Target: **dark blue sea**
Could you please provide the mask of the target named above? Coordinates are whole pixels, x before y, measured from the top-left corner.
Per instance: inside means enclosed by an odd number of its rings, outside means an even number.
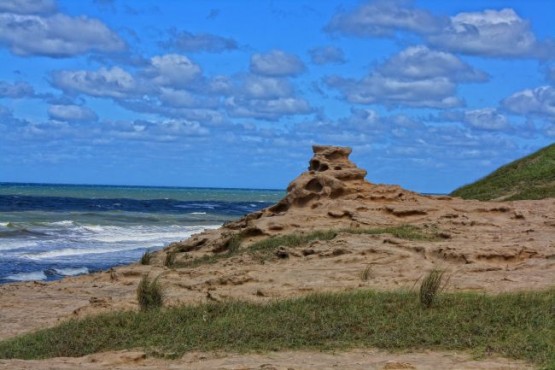
[[[145,251],[161,249],[171,242],[186,238],[205,229],[217,228],[225,222],[266,207],[276,202],[284,196],[284,192],[276,190],[116,186],[31,184],[0,183],[0,283],[30,280],[53,280],[68,276],[104,270],[114,266],[136,262]]]

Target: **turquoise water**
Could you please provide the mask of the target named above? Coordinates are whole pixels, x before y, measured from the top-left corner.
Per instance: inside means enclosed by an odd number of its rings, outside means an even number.
[[[276,190],[185,188],[77,185],[25,184],[0,183],[0,283],[29,280],[54,280],[62,277],[107,269],[113,266],[135,262],[146,250],[158,250],[173,241],[184,239],[205,229],[217,228],[223,223],[275,203],[284,196],[284,192]]]

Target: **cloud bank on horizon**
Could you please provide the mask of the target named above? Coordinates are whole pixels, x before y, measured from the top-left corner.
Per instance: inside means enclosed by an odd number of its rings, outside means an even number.
[[[334,1],[316,3],[309,1],[205,2],[105,0],[2,0],[0,7],[0,181],[231,187],[282,188],[306,166],[312,143],[353,146],[353,160],[368,171],[368,181],[400,184],[406,188],[426,192],[447,192],[482,176],[501,165],[555,141],[555,37],[550,18],[555,12],[555,4],[550,0],[533,1],[432,2],[400,0]]]

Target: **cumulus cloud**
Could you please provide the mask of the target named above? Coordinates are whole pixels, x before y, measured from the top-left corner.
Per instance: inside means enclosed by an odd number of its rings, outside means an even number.
[[[438,31],[446,23],[446,19],[435,16],[426,11],[414,8],[406,1],[378,0],[380,1],[369,1],[350,11],[342,11],[336,14],[325,28],[327,32],[360,37],[385,37],[392,36],[399,31],[408,31],[425,34]]]
[[[165,106],[181,108],[217,108],[219,101],[217,98],[209,98],[196,95],[189,92],[185,90],[178,90],[170,88],[161,88],[159,98],[160,102]]]
[[[200,67],[185,56],[176,54],[168,54],[151,58],[149,65],[130,73],[120,67],[104,68],[94,71],[79,70],[75,71],[58,71],[53,73],[51,80],[53,86],[60,89],[69,95],[84,94],[97,97],[111,98],[125,108],[136,112],[157,114],[169,117],[182,117],[216,124],[223,121],[222,114],[234,117],[265,119],[275,121],[287,115],[306,114],[313,111],[308,102],[297,96],[289,79],[253,74],[238,75],[234,80],[226,76],[204,77]]]
[[[291,96],[293,93],[293,88],[288,80],[278,78],[264,77],[250,75],[246,77],[243,88],[243,92],[248,98],[261,99],[271,99]]]
[[[336,76],[329,77],[325,80],[328,85],[341,91],[347,100],[352,103],[363,104],[383,104],[389,106],[396,106],[403,105],[415,107],[442,108],[450,108],[460,106],[463,104],[462,100],[454,96],[456,85],[451,81],[444,77],[440,77],[417,80],[400,80],[396,78],[374,74],[359,80],[344,78]]]
[[[79,17],[72,17],[62,14],[55,14],[51,16],[22,15],[11,13],[0,13],[0,44],[4,44],[15,54],[23,56],[39,55],[57,58],[72,56],[94,51],[99,52],[115,52],[125,50],[126,46],[124,42],[119,36],[100,21],[83,16]]]
[[[450,19],[450,26],[440,32],[428,36],[428,41],[433,45],[452,51],[474,55],[497,57],[530,57],[547,58],[555,56],[555,41],[551,39],[544,41],[538,41],[531,29],[530,23],[522,19],[513,9],[507,8],[500,10],[485,10],[481,12],[470,12],[460,13]]]
[[[33,87],[29,84],[25,82],[21,82],[9,83],[4,81],[0,81],[0,97],[5,98],[15,98],[15,99],[31,97],[35,96],[35,92]]]
[[[543,86],[532,89],[526,89],[515,93],[503,100],[501,103],[504,108],[510,112],[522,115],[536,115],[548,119],[555,120],[555,88],[551,86]]]
[[[287,97],[267,100],[259,99],[244,99],[236,97],[231,97],[226,100],[225,105],[229,115],[233,117],[250,118],[254,118],[270,120],[277,120],[286,115],[309,114],[313,111],[308,102],[302,98],[292,97]]]
[[[345,60],[343,50],[337,47],[331,46],[324,46],[311,49],[309,52],[312,62],[313,63],[318,65],[329,64],[340,64],[345,63]]]
[[[448,51],[490,57],[535,58],[548,59],[555,57],[555,38],[538,40],[532,30],[529,22],[523,19],[511,8],[496,10],[489,9],[477,12],[462,12],[449,18],[432,14],[424,10],[413,7],[410,1],[392,1],[378,0],[367,2],[352,10],[338,12],[327,25],[326,30],[331,33],[360,37],[395,37],[399,31],[409,32],[422,37],[431,45]]]
[[[488,79],[486,74],[471,67],[452,54],[430,50],[424,46],[416,46],[408,48],[393,56],[377,67],[367,76],[361,79],[344,78],[339,76],[332,76],[325,79],[328,85],[339,90],[349,102],[361,104],[383,104],[389,106],[396,106],[403,105],[415,107],[442,108],[452,108],[465,104],[461,99],[455,96],[457,82],[482,82]]]
[[[173,142],[194,137],[202,137],[207,135],[211,132],[207,128],[202,126],[199,122],[180,119],[170,119],[172,120],[156,121],[141,120],[129,121],[108,121],[100,123],[108,130],[110,138],[134,141],[139,141],[150,142],[154,141],[159,142]]]
[[[56,8],[56,4],[54,0],[2,0],[0,3],[0,12],[12,13],[19,14],[47,14],[55,12]]]
[[[208,33],[201,33],[195,34],[185,31],[180,32],[172,31],[169,40],[162,45],[185,52],[202,52],[200,51],[218,53],[226,51],[234,50],[238,48],[237,42],[233,39],[220,36]]]
[[[97,71],[58,71],[52,74],[52,82],[54,86],[61,89],[65,92],[73,94],[80,93],[100,97],[123,98],[130,96],[139,92],[137,84],[133,76],[124,70],[118,67],[113,67],[109,69],[105,68],[101,68]]]
[[[199,89],[199,84],[208,91],[219,91],[225,89],[226,82],[220,78],[202,81],[202,71],[199,65],[195,64],[185,56],[176,54],[167,54],[152,57],[147,65],[133,74],[119,67],[101,68],[96,71],[87,71],[83,70],[71,71],[67,70],[54,72],[52,76],[52,84],[66,92],[73,94],[80,93],[100,97],[108,97],[116,99],[122,99],[134,97],[149,93],[158,93],[160,88],[164,87],[176,89],[187,87],[194,87]]]
[[[265,54],[257,53],[253,54],[250,61],[250,68],[251,72],[261,75],[277,77],[290,76],[298,75],[304,71],[305,67],[301,60],[295,55],[279,50],[273,50]]]
[[[464,112],[464,122],[468,123],[472,127],[478,129],[489,130],[493,131],[498,130],[503,130],[509,127],[508,122],[505,116],[501,114],[494,108],[484,108],[480,109],[470,110]]]
[[[144,75],[154,84],[162,86],[185,86],[195,79],[201,76],[202,72],[200,66],[192,62],[190,59],[183,55],[173,54],[167,54],[160,56],[156,56],[151,59],[151,65],[144,71]]]
[[[48,109],[48,114],[51,119],[68,122],[73,122],[96,121],[98,118],[97,114],[89,108],[81,106],[75,105],[50,105]]]
[[[488,78],[487,74],[474,68],[460,60],[457,56],[446,52],[430,50],[428,47],[420,45],[407,48],[391,58],[376,69],[383,75],[394,76],[399,78],[414,79],[414,80],[432,78],[440,76],[448,77],[451,81],[478,82],[485,82]]]

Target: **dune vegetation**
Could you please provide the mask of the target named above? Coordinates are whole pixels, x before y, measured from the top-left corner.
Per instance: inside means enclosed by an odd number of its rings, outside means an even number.
[[[536,199],[555,198],[555,144],[552,144],[534,153],[503,166],[498,169],[489,175],[473,183],[459,188],[452,192],[451,195],[461,197],[465,199],[492,200],[515,200]]]
[[[357,290],[351,292],[316,294],[264,304],[233,301],[132,312],[117,312],[67,321],[55,327],[0,342],[0,358],[40,359],[62,356],[78,356],[110,350],[142,349],[152,356],[176,359],[188,351],[197,350],[206,351],[219,350],[245,352],[300,349],[333,350],[370,346],[391,350],[464,350],[472,352],[478,357],[493,354],[529,361],[545,368],[555,368],[555,319],[554,315],[555,291],[511,293],[491,296],[473,293],[442,293],[429,305],[421,303],[418,293],[405,291],[383,292]]]

